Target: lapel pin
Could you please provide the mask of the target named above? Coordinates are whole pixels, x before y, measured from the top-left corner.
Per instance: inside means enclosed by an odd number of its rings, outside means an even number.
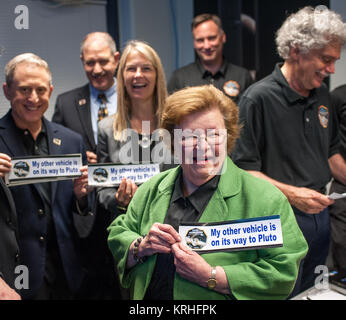
[[[61,145],[61,139],[55,138],[53,139],[53,143],[59,146]]]
[[[86,103],[86,99],[82,98],[84,99],[80,99],[78,102],[80,106],[87,104]]]

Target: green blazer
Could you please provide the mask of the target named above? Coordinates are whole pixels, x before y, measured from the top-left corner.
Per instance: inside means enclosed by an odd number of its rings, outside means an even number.
[[[297,276],[300,262],[307,252],[308,246],[297,224],[291,207],[286,198],[278,189],[268,182],[253,176],[234,165],[231,159],[227,158],[225,162],[227,166],[225,172],[221,175],[218,187],[200,218],[199,222],[214,222],[243,219],[274,215],[280,215],[283,235],[283,247],[268,248],[228,252],[219,252],[200,254],[212,266],[220,266],[224,268],[232,294],[237,299],[285,299],[293,289]],[[138,264],[127,271],[126,264],[130,244],[141,235],[147,234],[154,222],[163,223],[170,201],[175,181],[181,167],[179,167],[160,173],[139,187],[129,206],[126,214],[121,215],[115,219],[108,229],[110,233],[108,239],[110,249],[117,263],[121,284],[125,287],[131,289],[131,298],[136,299],[143,299],[154,269],[157,255],[150,256],[144,264]],[[231,296],[212,291],[182,278],[176,272],[174,280],[174,299],[184,299],[195,300],[230,299]]]

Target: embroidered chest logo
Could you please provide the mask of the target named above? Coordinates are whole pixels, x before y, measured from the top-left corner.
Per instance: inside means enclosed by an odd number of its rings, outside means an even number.
[[[240,87],[238,83],[235,81],[231,80],[229,81],[228,81],[224,84],[223,89],[226,94],[232,97],[237,97],[240,91]]]
[[[328,108],[322,105],[321,105],[318,110],[318,115],[320,123],[324,129],[328,127],[329,117],[329,112]]]

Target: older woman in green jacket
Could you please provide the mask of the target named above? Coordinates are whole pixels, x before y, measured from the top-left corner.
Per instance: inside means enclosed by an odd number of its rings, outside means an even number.
[[[123,286],[131,289],[131,298],[136,299],[237,299],[286,299],[293,288],[297,277],[300,261],[307,253],[307,244],[297,224],[291,208],[285,196],[268,182],[256,178],[235,166],[228,156],[238,135],[238,110],[235,104],[221,92],[212,86],[202,86],[181,90],[168,97],[162,116],[162,126],[172,137],[172,149],[181,161],[179,167],[161,173],[139,187],[128,208],[127,213],[120,216],[109,227],[109,246],[117,263],[121,282]],[[283,241],[283,245],[278,247],[262,247],[238,251],[218,250],[198,253],[186,246],[178,232],[178,228],[183,222],[214,223],[265,217],[280,214]]]

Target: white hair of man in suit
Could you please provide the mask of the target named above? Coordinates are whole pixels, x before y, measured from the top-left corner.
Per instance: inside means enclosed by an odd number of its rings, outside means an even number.
[[[97,37],[104,40],[108,45],[108,46],[110,49],[112,54],[114,54],[117,52],[116,45],[114,40],[110,34],[106,32],[92,32],[88,34],[87,34],[83,40],[80,46],[80,54],[82,57],[83,53],[83,52],[89,39],[90,39],[93,37]]]

